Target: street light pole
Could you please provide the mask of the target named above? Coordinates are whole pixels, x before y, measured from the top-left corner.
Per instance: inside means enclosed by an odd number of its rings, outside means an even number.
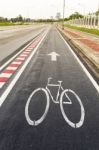
[[[62,28],[64,31],[64,18],[65,6],[65,0],[63,0],[63,17]]]
[[[98,2],[98,29],[99,27],[99,0]]]

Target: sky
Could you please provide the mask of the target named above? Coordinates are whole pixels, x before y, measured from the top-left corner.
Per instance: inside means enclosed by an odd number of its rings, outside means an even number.
[[[20,14],[24,17],[29,17],[34,19],[43,18],[50,18],[51,16],[55,17],[56,13],[58,12],[62,13],[61,14],[62,17],[63,5],[63,0],[0,0],[0,16],[5,17],[11,18],[12,17],[16,17]],[[95,12],[98,8],[98,6],[99,0],[65,0],[65,17],[69,17],[72,13],[76,12],[76,11],[84,15],[89,13]]]

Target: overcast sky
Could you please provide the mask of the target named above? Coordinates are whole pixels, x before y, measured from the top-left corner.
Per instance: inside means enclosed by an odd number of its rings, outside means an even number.
[[[0,16],[7,17],[9,18],[18,16],[20,13],[23,17],[38,18],[50,18],[51,16],[55,17],[56,13],[56,12],[60,12],[62,15],[63,1],[64,0],[0,0]],[[74,12],[77,11],[83,14],[96,11],[98,8],[98,4],[99,0],[65,0],[66,5],[65,8],[65,17],[67,17]]]

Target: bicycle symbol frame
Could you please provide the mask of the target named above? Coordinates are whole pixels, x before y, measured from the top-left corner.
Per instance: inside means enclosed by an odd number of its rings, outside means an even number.
[[[45,88],[38,88],[33,91],[30,95],[26,103],[25,110],[25,116],[27,121],[29,125],[34,126],[36,126],[43,122],[46,117],[47,114],[49,109],[50,103],[50,98],[52,99],[53,103],[58,104],[60,104],[60,109],[63,116],[63,117],[68,124],[73,128],[79,128],[83,125],[85,116],[85,112],[84,107],[79,96],[72,90],[70,89],[65,89],[65,91],[63,87],[62,86],[62,82],[64,81],[58,81],[58,84],[51,84],[50,82],[52,78],[50,78],[52,77],[48,78],[48,80],[47,84]],[[46,96],[46,101],[47,101],[44,113],[43,114],[38,120],[31,120],[30,116],[29,115],[29,105],[31,101],[31,100],[35,93],[39,92],[39,91],[44,93]],[[79,122],[75,123],[74,123],[68,119],[68,118],[64,110],[64,109],[63,105],[67,104],[72,105],[72,101],[70,97],[68,95],[70,92],[76,99],[79,104],[81,112],[81,114]],[[56,99],[53,98],[53,95],[52,95],[50,90],[49,87],[58,87],[58,91],[56,97]],[[68,100],[69,101],[65,102],[67,101],[63,102],[63,98],[64,94]],[[60,90],[62,90],[61,96],[60,94]],[[60,100],[59,98],[60,95]]]

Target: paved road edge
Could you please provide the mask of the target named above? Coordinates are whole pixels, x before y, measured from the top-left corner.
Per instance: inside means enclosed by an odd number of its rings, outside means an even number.
[[[94,60],[88,59],[90,58],[86,55],[88,54],[85,54],[79,45],[73,41],[65,34],[64,30],[62,30],[62,29],[58,27],[57,30],[58,28],[58,30],[64,38],[68,43],[75,51],[79,56],[80,54],[80,56],[82,59],[87,65],[90,69],[93,74],[96,78],[99,78],[99,71],[97,67],[97,65],[94,65],[96,64],[92,61]]]

